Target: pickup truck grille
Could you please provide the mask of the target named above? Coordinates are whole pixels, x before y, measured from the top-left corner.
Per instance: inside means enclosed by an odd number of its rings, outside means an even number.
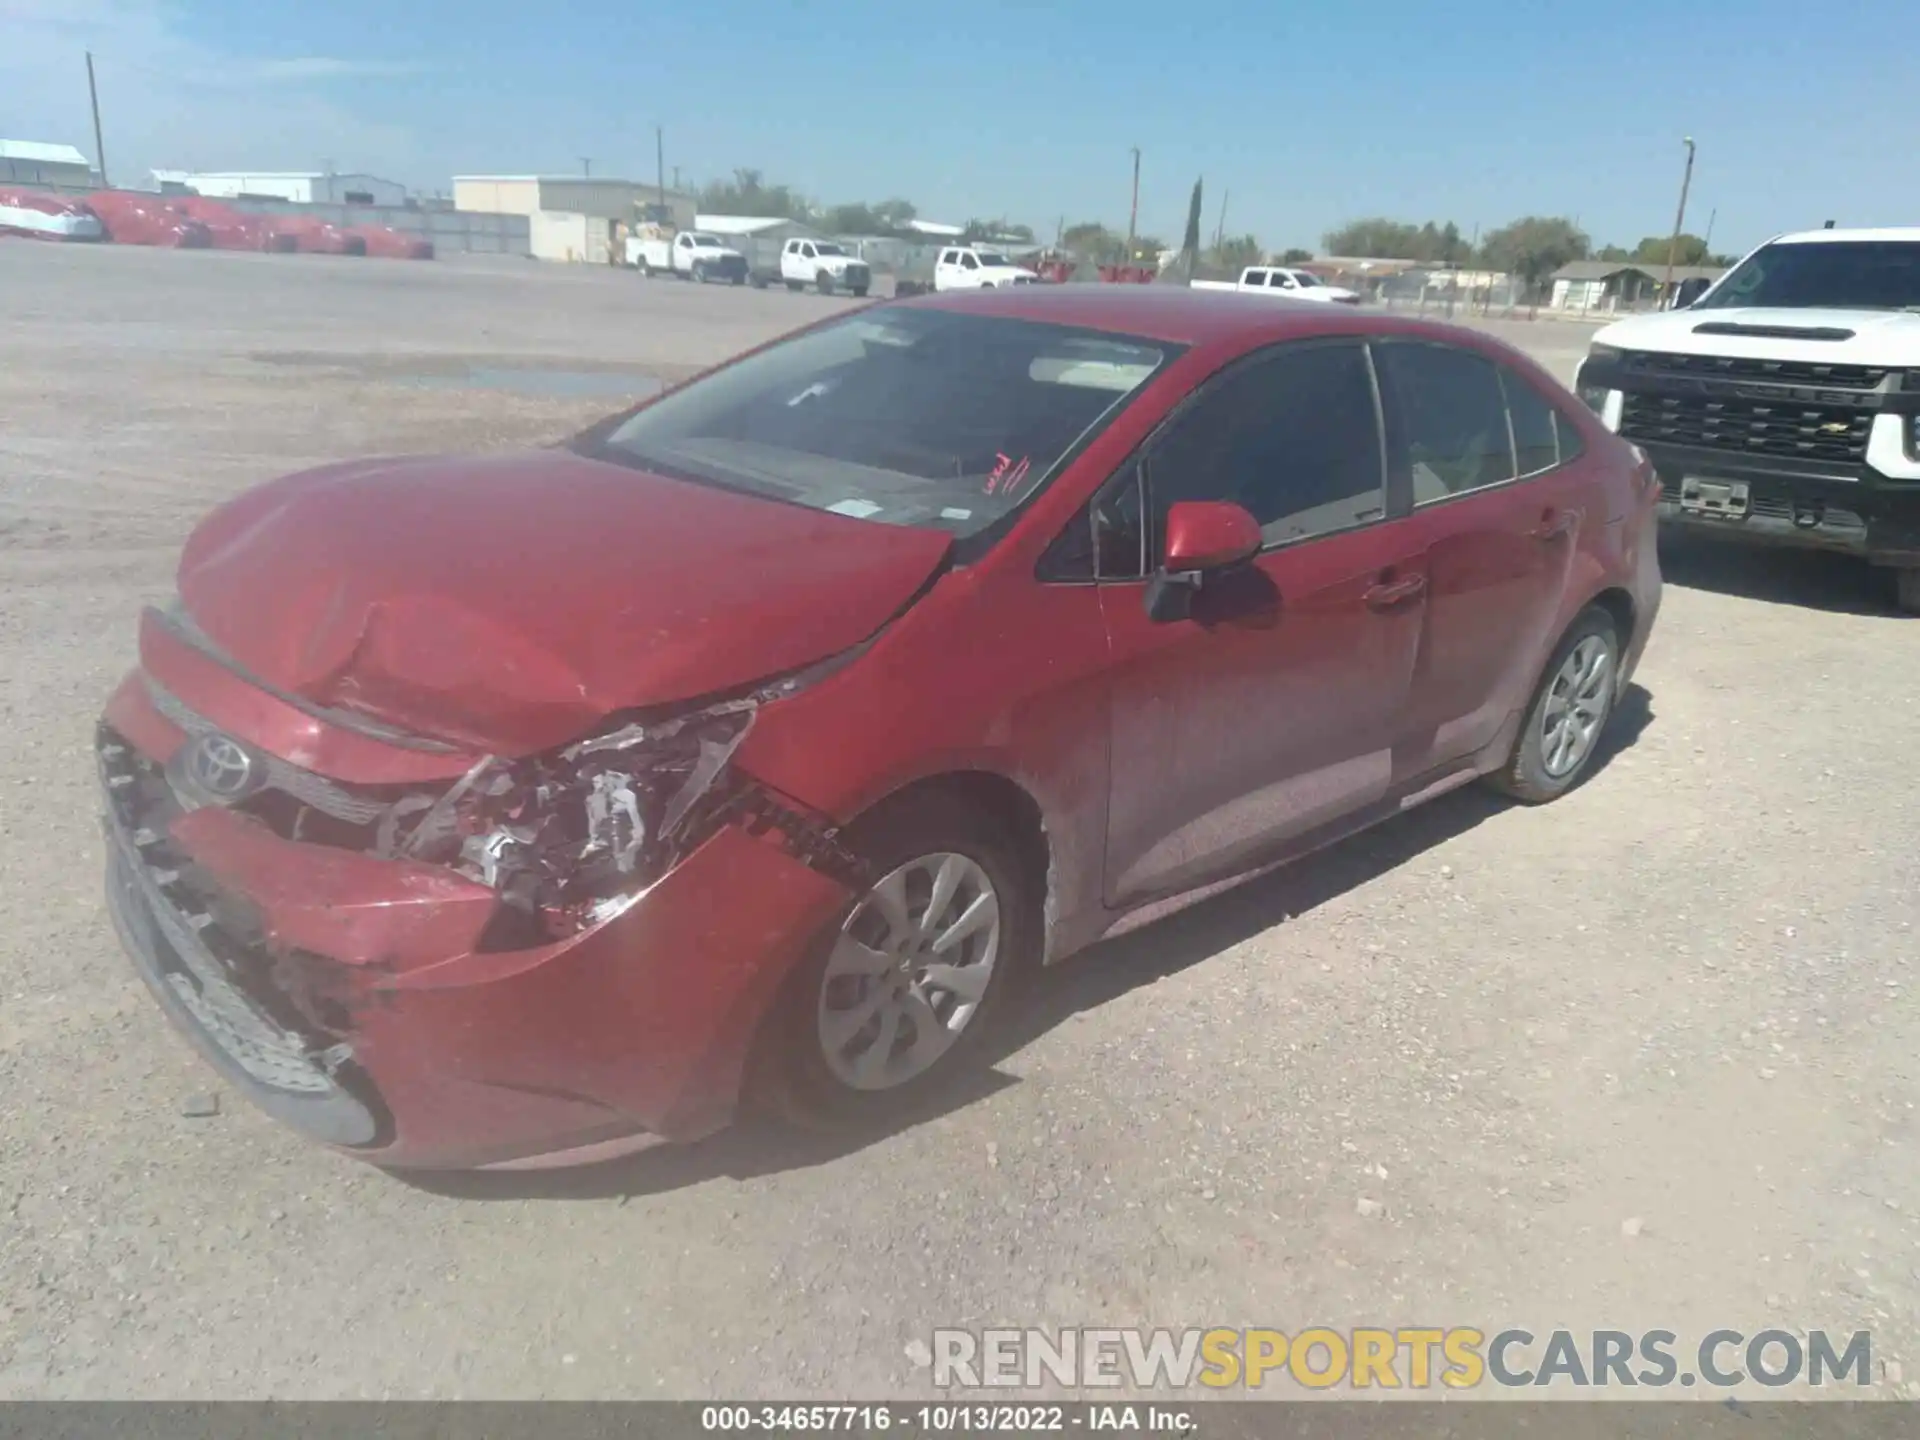
[[[1738,380],[1821,386],[1826,388],[1871,391],[1880,386],[1889,372],[1884,368],[1794,361],[1653,352],[1629,352],[1622,358],[1626,372],[1635,376]]]
[[[1619,433],[1624,439],[1753,455],[1852,464],[1863,462],[1874,413],[1849,408],[1747,400],[1625,394],[1624,403]]]

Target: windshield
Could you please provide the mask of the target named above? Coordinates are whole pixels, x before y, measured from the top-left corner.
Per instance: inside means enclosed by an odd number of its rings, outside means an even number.
[[[1760,249],[1733,270],[1691,308],[1706,309],[1746,306],[1781,308],[1920,309],[1920,241],[1835,241],[1770,244]]]
[[[848,253],[840,245],[829,242],[815,242],[815,250],[818,256],[840,256]]]
[[[1040,491],[1079,441],[1110,420],[1178,350],[1176,346],[1019,320],[928,309],[868,313],[803,333],[692,383],[633,414],[601,440],[577,442],[600,457],[813,508],[883,523],[941,528],[962,536],[980,531]]]
[[[1011,262],[1006,255],[998,252],[986,251],[975,251],[982,265],[991,266],[1010,266]]]
[[[723,248],[723,243],[717,237],[707,234],[694,234],[692,238],[692,245],[697,248]]]
[[[1321,286],[1322,282],[1316,277],[1308,273],[1302,272],[1294,272],[1293,277],[1297,285],[1303,288],[1309,288]]]

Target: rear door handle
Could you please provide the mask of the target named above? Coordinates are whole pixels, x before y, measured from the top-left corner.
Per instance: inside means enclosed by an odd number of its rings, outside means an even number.
[[[1424,576],[1417,575],[1398,580],[1384,580],[1370,587],[1362,596],[1369,608],[1379,611],[1388,611],[1416,601],[1425,594],[1427,583]]]
[[[1534,539],[1544,542],[1555,540],[1571,533],[1579,520],[1578,512],[1568,511],[1549,511],[1531,533]]]

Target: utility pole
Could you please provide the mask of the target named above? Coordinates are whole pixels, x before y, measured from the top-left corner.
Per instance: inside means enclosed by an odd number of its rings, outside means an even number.
[[[1224,240],[1224,226],[1230,192],[1223,190],[1221,206],[1216,227],[1215,239],[1213,248],[1218,252]]]
[[[103,189],[110,188],[107,175],[93,59],[90,51],[85,54],[93,122],[96,144],[96,158],[100,173],[100,182]]]
[[[672,167],[673,183],[673,188],[677,193],[681,187],[680,174],[682,168],[676,165]]]
[[[1710,211],[1709,221],[1703,240],[1703,249],[1707,252],[1702,263],[1711,264],[1711,236],[1717,216],[1717,206]]]
[[[1687,152],[1677,214],[1668,254],[1662,299],[1663,306],[1671,302],[1673,276],[1679,239],[1682,231],[1695,153],[1695,141],[1687,136],[1684,140]]]
[[[664,208],[666,204],[666,193],[663,127],[656,124],[656,151],[658,196],[659,204]]]
[[[590,157],[580,157],[583,176],[590,176],[590,168],[591,162]]]
[[[1134,257],[1135,241],[1137,230],[1137,217],[1141,151],[1137,145],[1131,148],[1133,162],[1132,194],[1126,252],[1126,263],[1131,264]]]

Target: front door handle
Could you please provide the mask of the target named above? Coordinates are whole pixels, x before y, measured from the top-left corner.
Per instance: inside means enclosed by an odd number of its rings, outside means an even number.
[[[1577,511],[1550,511],[1543,516],[1541,523],[1532,530],[1531,535],[1537,540],[1544,542],[1555,540],[1572,533],[1580,518]]]
[[[1363,598],[1368,607],[1377,611],[1389,611],[1414,602],[1424,595],[1427,585],[1426,578],[1420,574],[1397,580],[1383,580],[1370,587],[1364,594]]]

